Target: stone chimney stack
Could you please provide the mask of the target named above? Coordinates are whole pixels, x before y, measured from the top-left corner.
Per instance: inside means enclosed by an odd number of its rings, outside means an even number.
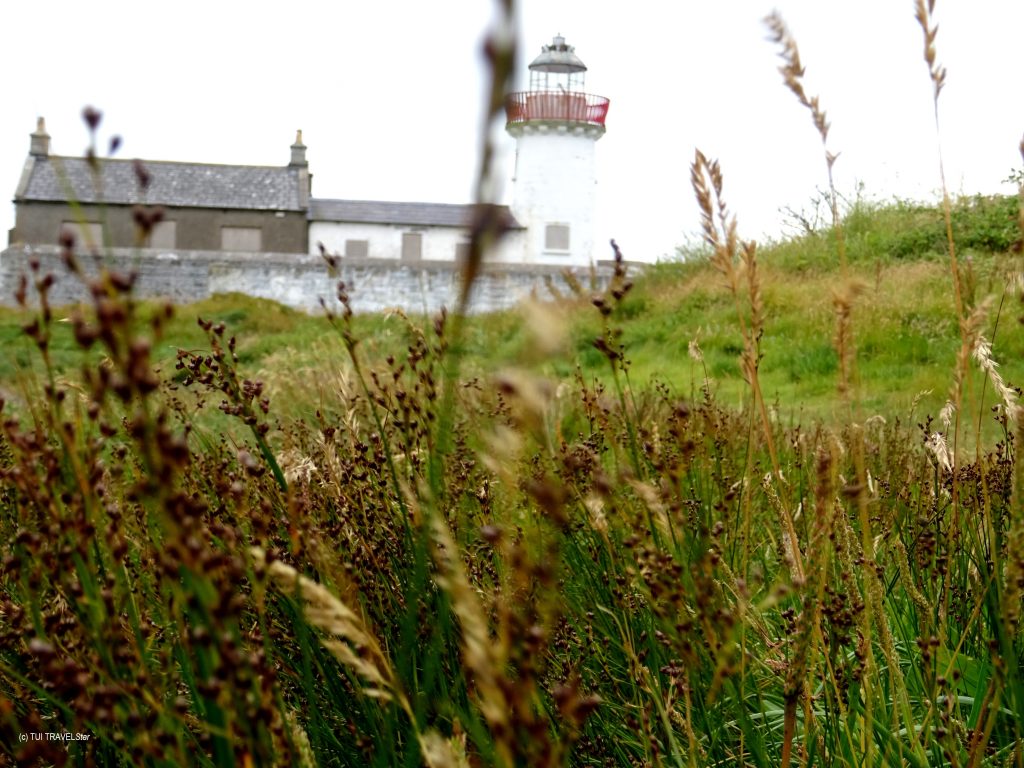
[[[42,116],[37,119],[37,127],[35,132],[31,134],[30,155],[37,157],[47,157],[49,153],[50,137],[46,131],[45,120]]]
[[[291,159],[288,168],[295,168],[298,172],[298,188],[299,204],[301,208],[308,209],[311,194],[312,176],[309,172],[306,156],[306,148],[302,140],[302,131],[298,129],[295,142],[291,147]]]
[[[295,142],[291,147],[291,159],[289,165],[291,167],[308,167],[308,163],[306,159],[306,147],[302,141],[302,131],[298,129]]]

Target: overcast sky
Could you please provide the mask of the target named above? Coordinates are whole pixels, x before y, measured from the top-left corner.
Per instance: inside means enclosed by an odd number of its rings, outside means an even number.
[[[484,70],[479,47],[494,8],[489,0],[374,0],[370,2],[133,2],[52,0],[47,3],[5,2],[0,7],[0,66],[5,74],[0,140],[0,181],[12,198],[38,116],[45,116],[55,154],[81,154],[88,138],[79,113],[89,103],[105,112],[99,135],[124,137],[119,157],[284,166],[297,128],[303,129],[317,197],[448,202],[470,202],[479,144]],[[747,238],[784,233],[785,208],[806,209],[826,180],[821,145],[809,116],[780,82],[775,51],[761,21],[774,7],[785,17],[800,46],[809,94],[818,94],[832,124],[831,150],[842,153],[835,170],[839,190],[851,194],[861,182],[870,198],[934,198],[939,182],[931,92],[912,0],[675,0],[522,0],[519,5],[520,73],[556,32],[564,35],[588,67],[586,90],[611,99],[606,135],[598,142],[599,244],[615,236],[629,259],[653,260],[696,235],[698,221],[688,176],[695,146],[722,162],[726,196]],[[1001,181],[1022,164],[1018,148],[1024,128],[1020,49],[1024,4],[1021,0],[937,0],[938,56],[949,72],[939,105],[947,178],[954,193],[1011,192]],[[0,232],[13,227],[13,205],[0,207]],[[509,173],[513,140],[503,135]]]

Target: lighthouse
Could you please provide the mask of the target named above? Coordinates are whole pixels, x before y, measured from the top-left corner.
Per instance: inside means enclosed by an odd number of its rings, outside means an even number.
[[[506,99],[507,131],[516,141],[512,210],[515,217],[526,229],[524,262],[585,266],[595,261],[594,236],[596,189],[595,144],[605,133],[605,121],[609,106],[608,99],[585,92],[586,65],[559,34],[530,64],[529,90],[509,94]]]

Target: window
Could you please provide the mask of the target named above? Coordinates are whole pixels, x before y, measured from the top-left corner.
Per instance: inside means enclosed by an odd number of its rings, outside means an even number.
[[[350,239],[345,241],[344,255],[348,258],[367,258],[369,254],[369,245],[368,240],[352,240]]]
[[[226,226],[221,228],[221,249],[227,251],[260,252],[262,248],[261,228],[255,227],[236,227]]]
[[[548,224],[545,230],[545,250],[554,251],[568,251],[570,247],[570,229],[568,225],[560,224]]]
[[[156,249],[172,249],[176,248],[176,221],[161,221],[156,223],[151,231],[149,238],[149,247]]]
[[[405,261],[421,260],[422,256],[422,234],[418,233],[403,233],[402,238],[401,260]]]
[[[103,230],[102,225],[96,222],[83,222],[65,221],[61,223],[60,233],[69,232],[73,235],[76,248],[90,248],[94,247],[98,248],[103,246]]]

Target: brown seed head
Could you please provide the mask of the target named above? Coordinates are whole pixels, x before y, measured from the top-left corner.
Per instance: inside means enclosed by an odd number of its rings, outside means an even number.
[[[98,127],[102,118],[102,112],[91,106],[86,106],[82,112],[82,118],[91,132],[94,132]]]

